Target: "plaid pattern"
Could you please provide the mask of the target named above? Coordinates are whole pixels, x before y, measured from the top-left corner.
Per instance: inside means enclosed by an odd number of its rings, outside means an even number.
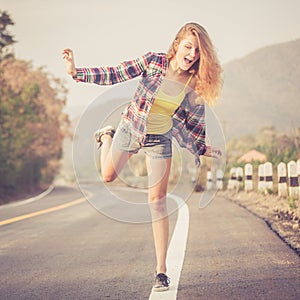
[[[123,62],[114,67],[84,68],[76,68],[77,74],[77,81],[93,83],[101,85],[111,85],[135,78],[141,76],[139,84],[132,100],[123,113],[123,117],[125,121],[130,122],[132,129],[132,133],[142,144],[145,139],[147,119],[158,90],[166,73],[168,61],[165,53],[159,53],[149,52],[138,58],[128,61]],[[199,156],[205,153],[206,149],[205,140],[205,108],[204,103],[199,105],[191,106],[186,96],[182,103],[177,109],[172,117],[173,121],[173,135],[176,139],[181,147],[187,148],[191,153],[195,155],[195,162],[198,167],[200,162]]]

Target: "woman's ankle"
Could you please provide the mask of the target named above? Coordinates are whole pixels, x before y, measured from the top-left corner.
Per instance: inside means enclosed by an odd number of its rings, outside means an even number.
[[[166,267],[162,267],[160,268],[156,268],[156,274],[160,274],[161,273],[166,274],[167,270]]]
[[[112,139],[111,135],[107,134],[103,134],[101,137],[101,142],[104,143],[107,141],[111,141]]]

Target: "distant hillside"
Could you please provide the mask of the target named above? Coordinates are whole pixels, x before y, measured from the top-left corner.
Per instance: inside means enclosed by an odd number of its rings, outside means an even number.
[[[227,138],[240,135],[256,133],[258,129],[264,126],[273,125],[280,131],[290,131],[300,126],[300,39],[295,41],[269,46],[258,50],[241,59],[235,60],[229,63],[224,66],[224,84],[222,97],[214,108],[221,122]]]

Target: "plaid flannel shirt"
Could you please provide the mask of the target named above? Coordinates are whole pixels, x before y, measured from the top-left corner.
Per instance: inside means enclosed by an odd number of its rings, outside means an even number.
[[[149,52],[138,58],[129,61],[125,61],[113,67],[83,68],[76,68],[77,74],[77,81],[99,84],[100,85],[111,85],[135,78],[135,77],[142,76],[133,98],[123,113],[124,120],[131,123],[132,133],[142,144],[146,136],[146,129],[147,119],[158,90],[166,73],[168,64],[168,60],[165,53],[159,53]],[[173,124],[172,134],[176,139],[180,146],[185,148],[195,155],[195,162],[198,167],[200,163],[199,156],[205,153],[206,149],[205,138],[206,133],[205,118],[205,107],[204,103],[192,106],[189,101],[187,95],[172,116]]]

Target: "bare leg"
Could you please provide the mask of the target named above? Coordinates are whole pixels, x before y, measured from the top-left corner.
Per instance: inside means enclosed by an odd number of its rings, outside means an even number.
[[[111,147],[112,143],[112,139],[110,135],[103,135],[101,139],[102,141],[100,162],[101,166],[101,170],[103,181],[108,182],[110,182],[116,179],[119,173],[122,169],[128,160],[132,155],[132,154],[123,151],[119,151]]]
[[[149,181],[149,203],[151,211],[152,217],[152,225],[155,247],[156,254],[157,264],[156,268],[157,274],[162,273],[166,274],[166,260],[168,244],[169,232],[169,222],[167,210],[166,199],[168,181],[170,172],[171,162],[171,158],[161,159],[152,159],[147,157],[147,166]]]

